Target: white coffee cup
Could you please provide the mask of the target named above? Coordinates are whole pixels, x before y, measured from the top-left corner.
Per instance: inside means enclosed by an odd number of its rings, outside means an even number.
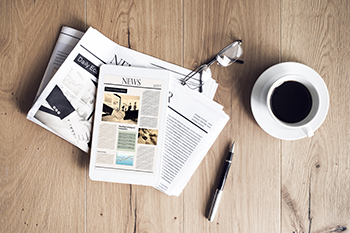
[[[310,137],[314,135],[314,132],[310,126],[310,124],[314,121],[316,117],[319,112],[320,106],[320,97],[318,92],[315,86],[310,80],[300,75],[293,74],[289,74],[281,77],[274,82],[272,84],[268,90],[267,97],[267,104],[268,110],[272,118],[279,124],[283,127],[293,129],[302,129],[306,136]],[[271,105],[271,99],[276,89],[286,82],[289,81],[296,82],[301,84],[306,87],[309,92],[311,96],[312,102],[311,109],[306,117],[299,121],[294,123],[290,123],[283,121],[276,116]]]

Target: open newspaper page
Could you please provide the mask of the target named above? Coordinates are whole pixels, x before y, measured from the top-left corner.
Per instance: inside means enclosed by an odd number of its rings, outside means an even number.
[[[166,62],[121,46],[113,42],[96,30],[90,27],[57,71],[52,79],[41,92],[39,96],[28,113],[27,118],[61,137],[86,152],[89,152],[95,96],[99,67],[103,64],[111,64],[123,66],[134,66],[163,69],[172,72],[175,79],[180,79],[190,72],[188,69]],[[217,87],[215,80],[211,79],[205,83],[203,94],[213,98]]]
[[[226,124],[229,118],[215,102],[205,96],[191,92],[186,88],[184,88],[172,82],[170,91],[171,95],[168,104],[168,113],[166,121],[165,144],[164,143],[163,160],[160,184],[155,187],[169,195],[179,196],[191,177]]]
[[[91,179],[97,180],[118,182],[131,184],[154,185],[158,183],[160,170],[164,135],[167,101],[169,76],[169,72],[150,69],[105,65],[101,67],[99,84],[97,94],[90,165],[89,175]]]

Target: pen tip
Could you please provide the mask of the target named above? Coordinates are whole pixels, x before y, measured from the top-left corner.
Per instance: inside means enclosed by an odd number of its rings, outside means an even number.
[[[234,141],[230,150],[231,153],[235,152],[234,151],[235,146],[235,142]]]

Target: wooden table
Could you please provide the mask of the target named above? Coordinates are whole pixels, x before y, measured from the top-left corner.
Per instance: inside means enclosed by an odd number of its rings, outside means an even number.
[[[286,0],[188,0],[110,1],[86,0],[36,1],[2,0],[0,4],[0,126],[0,232],[9,232],[194,232],[318,232],[348,232],[350,228],[350,120],[350,2],[346,0],[320,1]],[[230,120],[179,197],[170,197],[150,187],[108,183],[91,181],[88,176],[89,156],[65,141],[26,119],[26,114],[32,103],[60,29],[64,24],[84,31],[91,25],[119,44],[191,69],[208,60],[222,48],[236,39],[243,39],[244,65],[234,64],[227,68],[212,67],[213,74],[219,85],[215,98],[222,105]],[[270,66],[285,61],[293,61],[303,63],[314,69],[323,77],[330,93],[330,108],[326,120],[313,137],[294,141],[284,141],[273,138],[263,131],[254,120],[250,106],[250,97],[252,88],[259,75]],[[215,222],[208,222],[205,215],[223,159],[233,139],[237,144],[233,164]]]

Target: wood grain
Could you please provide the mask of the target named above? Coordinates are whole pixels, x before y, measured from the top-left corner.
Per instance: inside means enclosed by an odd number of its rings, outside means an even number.
[[[349,181],[350,176],[349,143],[349,93],[349,73],[350,35],[349,30],[350,14],[350,5],[348,1],[301,1],[293,2],[283,1],[282,8],[282,30],[281,34],[282,46],[282,61],[298,61],[310,66],[322,76],[327,85],[330,96],[330,107],[328,115],[324,123],[316,132],[314,137],[292,142],[283,142],[282,147],[283,154],[282,159],[282,232],[341,232],[350,228]]]
[[[279,1],[223,1],[185,1],[184,10],[184,65],[192,68],[210,59],[225,46],[237,39],[243,40],[244,59],[245,65],[235,64],[225,68],[212,65],[212,72],[219,85],[216,95],[215,100],[224,106],[224,110],[231,118],[229,122],[207,155],[184,191],[184,228],[189,232],[225,232],[279,232],[280,210],[280,160],[279,141],[269,136],[259,128],[252,116],[250,108],[250,94],[255,81],[264,70],[279,61]],[[214,222],[209,222],[206,218],[212,195],[225,157],[233,141],[236,141],[237,145],[230,174],[227,181],[217,216]],[[270,13],[264,17],[266,11]]]
[[[350,3],[345,0],[323,1],[281,0],[219,1],[203,0],[162,1],[158,0],[136,1],[85,0],[71,1],[33,1],[3,0],[0,5],[0,136],[0,232],[227,232],[312,232],[316,233],[349,231],[350,225],[350,143],[350,105],[350,69]],[[230,120],[193,176],[180,197],[170,197],[150,187],[90,181],[88,174],[88,156],[68,143],[26,119],[26,114],[31,105],[57,38],[60,29],[64,24],[84,31],[88,26],[92,26],[119,44],[188,68],[194,68],[210,59],[222,48],[236,39],[243,39],[244,65],[234,64],[226,68],[212,66],[213,77],[217,80],[219,87],[214,99],[222,105]],[[250,94],[255,81],[264,70],[275,64],[284,61],[294,61],[303,63],[313,68],[323,77],[330,93],[330,108],[326,120],[313,137],[295,141],[280,141],[268,135],[256,123],[250,109]],[[237,142],[233,163],[216,219],[211,224],[206,218],[208,206],[226,153],[233,140]]]
[[[0,136],[1,141],[0,150],[0,232],[80,232],[85,230],[85,176],[87,157],[77,149],[40,127],[26,120],[26,113],[31,105],[57,38],[60,28],[64,24],[84,29],[84,22],[75,19],[80,17],[84,20],[84,2],[54,1],[35,2],[6,0],[1,2],[0,11],[1,18],[0,25],[0,70],[0,123],[1,127]]]

